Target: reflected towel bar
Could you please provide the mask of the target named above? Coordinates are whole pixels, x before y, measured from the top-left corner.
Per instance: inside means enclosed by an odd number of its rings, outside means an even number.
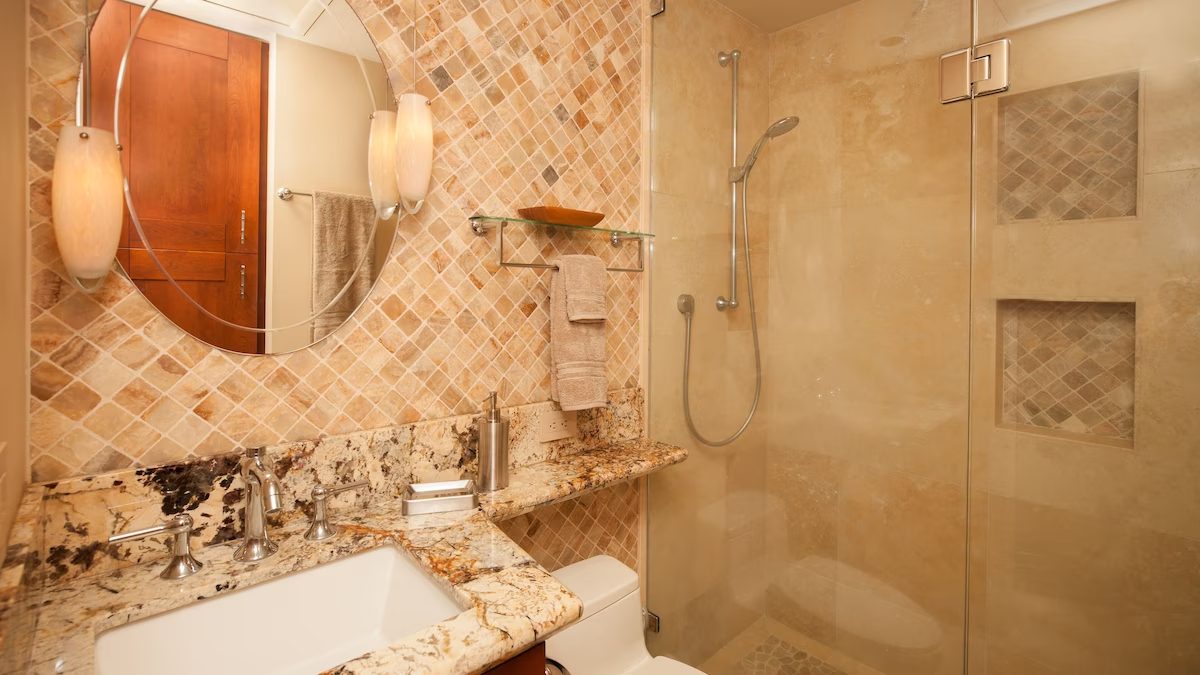
[[[280,187],[276,194],[279,199],[285,201],[290,201],[295,196],[303,196],[312,197],[313,193],[298,192],[286,187]]]

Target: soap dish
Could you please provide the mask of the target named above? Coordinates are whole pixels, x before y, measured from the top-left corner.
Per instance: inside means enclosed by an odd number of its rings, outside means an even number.
[[[462,480],[409,484],[405,490],[402,501],[402,514],[407,515],[420,515],[474,509],[480,504],[474,481],[470,479]]]

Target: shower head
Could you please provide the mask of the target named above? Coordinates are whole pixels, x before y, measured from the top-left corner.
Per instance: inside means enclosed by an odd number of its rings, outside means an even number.
[[[759,153],[768,140],[781,136],[795,129],[799,123],[799,118],[795,115],[776,120],[758,140],[747,157],[746,161],[740,166],[731,168],[729,172],[729,180],[733,183],[740,182],[745,179],[757,161]]]

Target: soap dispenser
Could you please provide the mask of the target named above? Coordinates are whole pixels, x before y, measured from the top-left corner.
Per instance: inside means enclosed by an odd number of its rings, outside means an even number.
[[[495,491],[507,487],[509,482],[509,421],[503,417],[497,404],[497,394],[494,390],[489,395],[483,412],[478,421],[479,436],[478,451],[479,470],[478,489],[483,492]]]

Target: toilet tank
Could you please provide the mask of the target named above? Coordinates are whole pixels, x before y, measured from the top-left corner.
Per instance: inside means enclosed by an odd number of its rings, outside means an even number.
[[[580,620],[555,634],[546,641],[547,657],[561,664],[573,675],[610,675],[627,672],[651,659],[645,645],[637,574],[618,560],[609,556],[598,556],[565,567],[552,574],[582,600],[584,611]]]

